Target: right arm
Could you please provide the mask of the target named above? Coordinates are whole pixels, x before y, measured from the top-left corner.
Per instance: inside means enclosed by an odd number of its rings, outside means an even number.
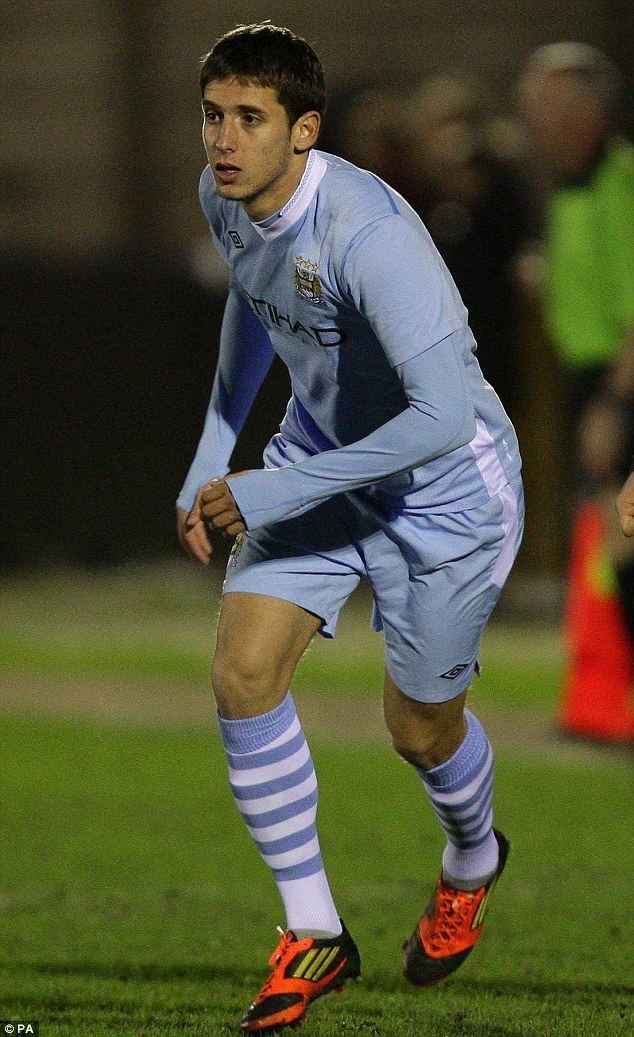
[[[205,565],[209,561],[211,545],[198,510],[198,492],[209,480],[226,474],[234,446],[259,389],[270,367],[275,354],[267,332],[237,289],[232,288],[227,299],[220,336],[219,357],[210,400],[199,445],[176,503],[178,536],[186,550]]]

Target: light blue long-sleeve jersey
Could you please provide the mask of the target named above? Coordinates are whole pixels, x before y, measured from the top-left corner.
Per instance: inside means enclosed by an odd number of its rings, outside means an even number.
[[[239,203],[219,198],[208,166],[200,180],[200,200],[218,250],[231,266],[231,286],[221,333],[219,360],[202,437],[177,504],[190,509],[199,488],[212,478],[226,474],[235,441],[276,352],[290,371],[292,394],[279,435],[274,437],[264,455],[267,468],[231,479],[231,489],[249,530],[296,515],[337,493],[356,491],[382,508],[405,506],[428,512],[453,512],[477,506],[517,475],[521,465],[515,432],[498,398],[481,374],[464,306],[453,281],[422,222],[403,198],[372,174],[331,155],[312,150],[300,185],[283,210],[259,224],[251,222]]]

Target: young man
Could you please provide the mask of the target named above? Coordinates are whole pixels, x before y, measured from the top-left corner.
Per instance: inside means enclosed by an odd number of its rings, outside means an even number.
[[[523,529],[520,461],[515,434],[495,393],[481,376],[461,299],[424,226],[402,198],[376,177],[315,148],[325,103],[323,72],[313,49],[286,29],[255,24],[222,36],[204,60],[201,75],[205,149],[210,163],[202,174],[199,197],[217,247],[230,263],[232,280],[221,336],[219,361],[200,445],[177,503],[179,540],[204,565],[211,555],[209,526],[236,538],[224,584],[212,681],[235,800],[284,900],[287,928],[271,958],[272,972],[241,1022],[245,1031],[261,1032],[298,1022],[312,1000],[360,974],[359,952],[336,910],[322,862],[316,827],[317,785],[310,756],[289,690],[295,666],[315,633],[333,637],[339,610],[362,576],[370,580],[375,601],[374,628],[385,632],[384,710],[396,750],[416,768],[448,839],[433,899],[405,947],[405,976],[423,985],[448,975],[464,960],[480,935],[487,895],[505,863],[509,843],[491,824],[492,751],[477,717],[464,709],[466,690],[476,674],[479,638],[515,557]],[[264,469],[225,476],[237,436],[276,351],[291,374],[292,394],[282,426],[264,451]]]

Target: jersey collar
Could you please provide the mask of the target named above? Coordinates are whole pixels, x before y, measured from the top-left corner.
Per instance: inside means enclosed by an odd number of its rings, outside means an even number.
[[[327,169],[327,162],[318,152],[311,151],[303,174],[300,183],[291,197],[281,210],[265,220],[257,222],[251,221],[255,230],[265,241],[269,241],[281,235],[297,222],[306,212]]]

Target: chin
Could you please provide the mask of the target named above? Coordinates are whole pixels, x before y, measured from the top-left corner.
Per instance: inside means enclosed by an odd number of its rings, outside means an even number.
[[[237,184],[225,184],[221,181],[214,179],[217,194],[224,198],[231,200],[240,200],[244,194],[244,190]]]

